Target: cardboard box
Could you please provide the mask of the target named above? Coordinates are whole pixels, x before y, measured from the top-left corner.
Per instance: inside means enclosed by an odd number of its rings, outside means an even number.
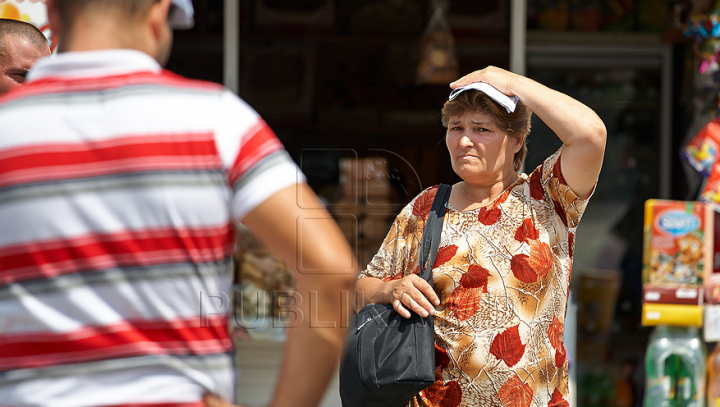
[[[643,303],[650,304],[703,305],[703,281],[707,279],[712,272],[713,267],[714,213],[712,206],[702,202],[689,202],[651,199],[645,202],[645,212],[643,263]]]

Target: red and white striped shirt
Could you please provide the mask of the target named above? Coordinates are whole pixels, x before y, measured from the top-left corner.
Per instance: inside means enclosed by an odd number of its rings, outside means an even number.
[[[231,291],[229,269],[233,245],[233,223],[279,190],[304,179],[267,124],[248,105],[222,86],[183,78],[163,70],[149,55],[127,49],[94,52],[67,53],[37,61],[25,86],[0,98],[0,360],[0,406],[37,406],[60,407],[124,406],[198,407],[206,390],[232,400],[234,384],[231,341],[227,332],[227,305],[216,300]]]

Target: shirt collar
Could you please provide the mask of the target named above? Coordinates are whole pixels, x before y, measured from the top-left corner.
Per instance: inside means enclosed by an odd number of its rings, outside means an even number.
[[[162,68],[157,61],[143,52],[127,49],[115,49],[109,50],[74,52],[65,52],[38,60],[28,73],[27,82],[48,78],[63,79],[70,79],[121,75],[141,71],[161,72]]]

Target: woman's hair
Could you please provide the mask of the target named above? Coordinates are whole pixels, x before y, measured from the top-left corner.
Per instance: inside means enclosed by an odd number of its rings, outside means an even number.
[[[453,100],[445,102],[441,112],[441,118],[443,126],[447,128],[450,117],[455,116],[459,116],[467,112],[477,112],[489,115],[493,118],[497,127],[506,131],[514,137],[520,137],[525,135],[523,145],[519,151],[515,153],[513,162],[515,171],[520,171],[527,153],[528,134],[530,133],[532,112],[519,100],[514,113],[508,113],[507,110],[484,93],[480,91],[470,89],[462,92]]]

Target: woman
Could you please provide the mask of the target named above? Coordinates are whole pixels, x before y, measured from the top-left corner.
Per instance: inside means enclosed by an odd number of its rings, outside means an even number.
[[[418,276],[419,241],[437,187],[424,190],[399,214],[379,251],[356,283],[357,296],[370,302],[391,304],[402,316],[409,317],[411,310],[424,316],[435,314],[437,381],[414,398],[410,404],[424,406],[568,406],[567,358],[562,338],[570,279],[575,230],[595,186],[602,164],[606,135],[602,121],[590,108],[571,98],[527,78],[495,67],[489,67],[465,76],[450,86],[455,89],[477,82],[487,83],[506,95],[519,97],[519,103],[512,114],[485,93],[471,89],[462,91],[442,108],[442,121],[447,128],[446,143],[454,170],[463,181],[452,186],[439,252],[433,267],[433,287]],[[563,142],[562,147],[529,175],[519,173],[525,156],[532,111],[550,127]]]

